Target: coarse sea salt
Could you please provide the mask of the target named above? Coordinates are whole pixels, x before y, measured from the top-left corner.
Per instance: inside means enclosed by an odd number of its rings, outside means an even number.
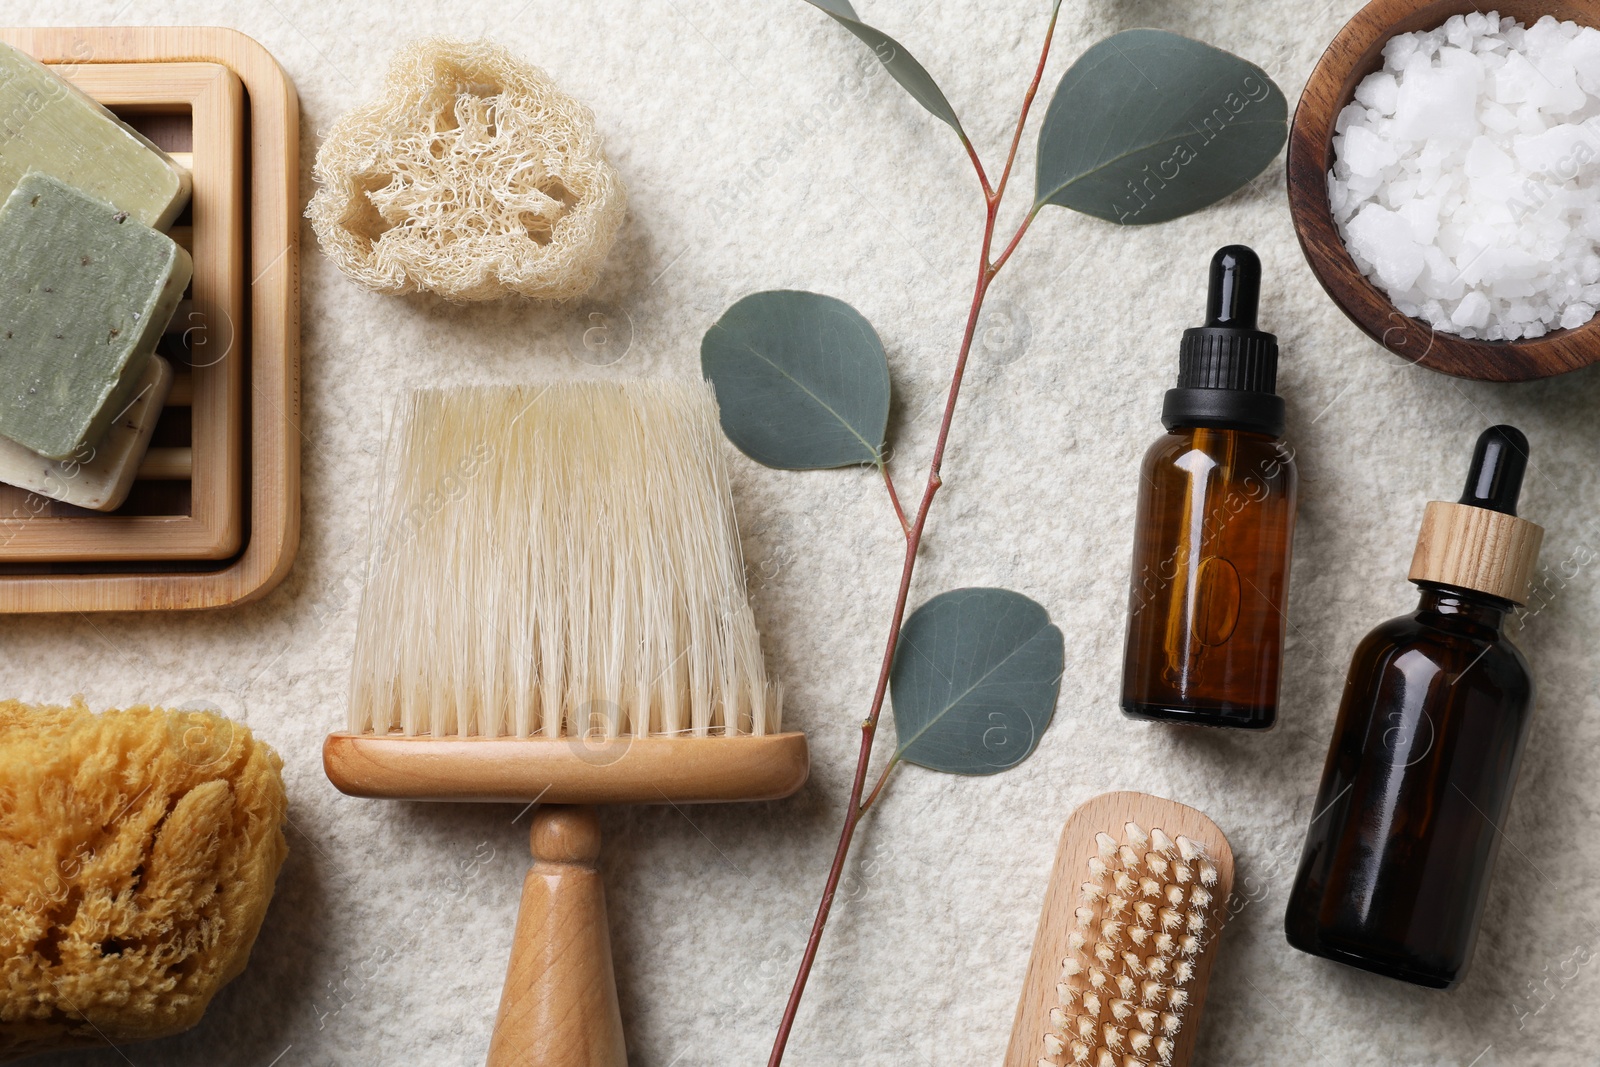
[[[1588,322],[1600,305],[1600,31],[1546,16],[1530,27],[1491,12],[1454,16],[1436,30],[1398,35],[1385,44],[1383,68],[1359,83],[1354,101],[1337,116],[1328,192],[1336,223],[1357,266],[1404,312],[1442,331],[1491,341],[1530,338]]]

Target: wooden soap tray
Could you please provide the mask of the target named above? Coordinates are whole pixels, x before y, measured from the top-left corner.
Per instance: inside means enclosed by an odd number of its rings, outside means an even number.
[[[50,65],[186,166],[194,178],[191,204],[169,232],[194,257],[194,281],[158,350],[173,363],[178,375],[129,500],[113,513],[95,513],[0,485],[0,613],[64,611],[162,610],[224,606],[263,595],[285,575],[297,548],[299,516],[298,102],[291,84],[268,52],[239,32],[218,28],[0,29],[0,38]]]

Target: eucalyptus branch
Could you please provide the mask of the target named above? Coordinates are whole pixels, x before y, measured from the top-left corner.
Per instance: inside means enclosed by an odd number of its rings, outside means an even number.
[[[967,137],[961,137],[976,170],[985,200],[985,223],[973,296],[928,471],[928,476],[914,521],[906,529],[906,543],[901,573],[887,639],[869,712],[861,727],[861,742],[843,827],[819,906],[769,1059],[769,1067],[779,1067],[828,920],[856,828],[863,815],[880,793],[899,758],[892,759],[865,804],[862,795],[870,766],[872,750],[905,615],[919,547],[935,495],[942,486],[942,464],[971,349],[987,292],[997,273],[1022,238],[1038,209],[1031,211],[997,262],[991,262],[998,210],[1005,183],[1013,167],[1025,123],[1043,73],[1056,20],[1054,11],[1039,63],[1026,95],[999,188],[991,189],[984,168]],[[904,527],[905,517],[885,468],[885,480]]]
[[[955,773],[973,773],[970,760],[949,755],[959,744],[926,744],[937,727],[948,741],[974,722],[969,689],[932,696],[974,635],[1001,633],[994,620],[1021,609],[1038,622],[1038,630],[1010,633],[1014,648],[1017,679],[1031,679],[1042,696],[1008,709],[1027,728],[1028,748],[1000,763],[981,763],[981,774],[1007,768],[1026,757],[1055,710],[1064,653],[1061,633],[1039,603],[1005,589],[957,589],[935,596],[907,618],[910,591],[932,503],[943,485],[942,466],[985,298],[997,275],[1010,261],[1045,203],[1123,224],[1149,224],[1177,218],[1228,196],[1260,173],[1282,148],[1287,130],[1287,102],[1262,69],[1216,48],[1160,30],[1127,30],[1090,47],[1063,77],[1040,127],[1032,205],[996,255],[997,223],[1049,58],[1061,4],[1055,0],[1039,58],[1023,98],[1005,159],[994,184],[950,104],[927,70],[893,39],[863,22],[845,0],[808,0],[871,47],[887,71],[928,113],[954,130],[976,173],[984,204],[984,224],[973,293],[919,502],[909,519],[882,455],[890,407],[889,369],[880,338],[861,315],[840,300],[814,293],[771,291],[744,298],[727,311],[702,342],[702,370],[716,383],[726,432],[751,457],[783,469],[820,469],[876,460],[904,537],[904,553],[883,655],[862,733],[845,816],[822,895],[769,1058],[769,1067],[779,1067],[840,885],[856,829],[904,761]],[[907,700],[895,708],[899,743],[863,801],[876,734],[890,686],[905,678]],[[772,428],[775,415],[804,443],[784,448]],[[819,392],[831,399],[820,422],[807,421]],[[896,655],[903,639],[919,651],[896,671]],[[849,374],[829,374],[847,355],[855,361]],[[1107,98],[1124,102],[1115,114],[1100,105]],[[1138,122],[1118,124],[1121,113],[1139,115]],[[1206,167],[1185,165],[1204,153]],[[794,322],[807,324],[796,344]]]

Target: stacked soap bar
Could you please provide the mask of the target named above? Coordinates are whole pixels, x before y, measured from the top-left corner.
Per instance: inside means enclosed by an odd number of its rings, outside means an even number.
[[[104,438],[68,459],[50,460],[9,440],[0,437],[0,480],[50,499],[88,509],[105,511],[117,508],[127,498],[172,385],[173,373],[169,363],[158,355],[150,358],[131,398],[113,421]]]
[[[64,459],[101,438],[129,398],[191,277],[191,257],[167,236],[47,175],[29,172],[0,207],[0,429],[5,436],[46,458]]]
[[[149,141],[87,95],[14,47],[0,43],[0,199],[10,192],[28,171],[41,171],[114,206],[146,225],[163,230],[174,221],[189,197],[191,180],[187,172]]]

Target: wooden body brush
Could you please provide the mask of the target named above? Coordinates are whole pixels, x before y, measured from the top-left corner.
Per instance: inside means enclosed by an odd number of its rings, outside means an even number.
[[[1092,799],[1074,811],[1063,831],[1005,1061],[1005,1067],[1189,1067],[1199,1028],[1199,1017],[1233,883],[1233,857],[1226,838],[1207,816],[1182,804],[1136,792],[1113,792]]]
[[[767,679],[751,610],[710,387],[704,383],[634,382],[422,391],[412,396],[392,444],[358,625],[348,731],[331,735],[324,746],[325,773],[340,791],[362,797],[465,801],[537,801],[530,844],[535,861],[525,881],[514,944],[488,1059],[490,1067],[626,1067],[598,859],[597,803],[675,803],[773,799],[796,792],[808,774],[805,735],[780,732],[781,691]]]

